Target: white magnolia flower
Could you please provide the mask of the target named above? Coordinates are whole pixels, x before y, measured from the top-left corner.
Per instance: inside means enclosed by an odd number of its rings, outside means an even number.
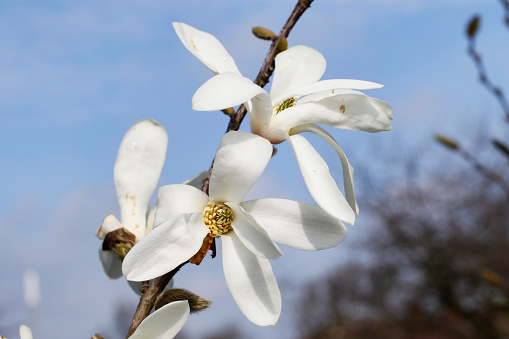
[[[250,115],[251,131],[277,144],[287,140],[292,147],[308,189],[315,200],[323,209],[345,222],[353,223],[358,209],[355,197],[353,181],[353,169],[335,139],[322,128],[313,124],[317,123],[345,129],[375,132],[392,129],[389,120],[393,118],[392,108],[388,103],[368,96],[355,90],[378,89],[383,85],[365,81],[337,79],[318,81],[325,72],[326,61],[320,53],[310,47],[302,46],[295,46],[277,55],[275,61],[275,71],[270,95],[263,89],[242,76],[230,55],[218,40],[209,34],[182,23],[174,23],[173,25],[179,37],[188,50],[204,63],[216,76],[205,83],[193,96],[193,110],[215,111],[245,103]],[[339,156],[342,164],[346,200],[340,191],[330,173],[327,164],[305,138],[296,134],[311,132],[323,137],[335,150]]]
[[[172,270],[185,261],[199,263],[208,249],[213,236],[222,238],[223,269],[228,287],[241,311],[255,324],[263,326],[276,324],[281,310],[281,296],[269,260],[279,258],[282,254],[274,241],[303,250],[315,250],[329,248],[337,245],[346,237],[346,229],[340,221],[316,206],[283,199],[264,199],[241,202],[265,168],[272,154],[271,144],[265,139],[247,132],[228,132],[223,138],[216,155],[210,181],[209,196],[197,189],[186,185],[169,185],[160,188],[158,194],[158,209],[153,230],[128,253],[123,262],[123,271],[128,280],[141,281],[158,277]]]
[[[108,233],[123,227],[136,236],[136,241],[141,240],[152,227],[155,210],[153,207],[147,217],[149,201],[156,187],[165,160],[168,138],[165,128],[160,124],[150,118],[136,122],[126,133],[120,145],[114,168],[114,179],[120,211],[120,221],[112,214],[107,216],[95,234],[102,240]],[[122,276],[121,261],[112,251],[100,249],[100,257],[104,270],[110,278],[115,279]]]
[[[149,316],[143,320],[134,333],[128,338],[145,339],[168,339],[172,338],[181,330],[188,318],[190,311],[189,305],[187,300],[175,301],[164,306],[155,311]]]

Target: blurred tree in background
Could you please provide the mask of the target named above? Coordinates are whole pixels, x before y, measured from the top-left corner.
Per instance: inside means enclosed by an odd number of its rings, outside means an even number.
[[[296,320],[303,339],[350,338],[509,338],[509,223],[509,186],[506,181],[509,152],[506,142],[489,135],[481,136],[481,143],[497,149],[497,157],[488,165],[456,141],[439,134],[435,140],[453,152],[450,156],[458,156],[468,162],[473,170],[456,169],[447,162],[439,164],[440,170],[417,177],[409,175],[406,179],[397,178],[384,187],[372,185],[371,190],[363,192],[365,209],[368,205],[372,216],[367,238],[362,245],[363,259],[338,267],[325,277],[309,284],[300,299]],[[493,95],[502,108],[504,119],[509,124],[509,107],[502,89],[492,83],[475,42],[479,31],[480,17],[476,16],[467,24],[468,52],[476,67],[481,84]],[[501,0],[504,12],[504,23],[509,29],[509,1]]]

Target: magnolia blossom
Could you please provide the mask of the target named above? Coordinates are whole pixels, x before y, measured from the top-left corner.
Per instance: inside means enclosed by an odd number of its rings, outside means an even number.
[[[120,145],[114,168],[114,179],[120,211],[120,221],[112,214],[108,215],[103,221],[96,234],[101,240],[110,232],[120,228],[124,228],[136,236],[136,242],[142,239],[151,229],[156,208],[152,208],[147,217],[149,201],[156,187],[164,162],[166,154],[168,139],[165,128],[154,120],[147,119],[136,122],[126,133]],[[104,270],[110,278],[115,279],[122,275],[121,266],[121,261],[112,251],[100,249],[100,257]]]
[[[195,188],[185,185],[170,185],[159,188],[157,210],[154,229],[128,253],[123,262],[123,272],[128,280],[141,281],[158,277],[172,270],[187,260],[198,264],[210,246],[212,237],[222,237],[222,256],[225,279],[235,301],[246,317],[255,324],[263,326],[276,324],[281,310],[281,296],[269,259],[278,259],[282,254],[275,242],[303,250],[315,250],[329,248],[337,245],[346,237],[346,229],[341,222],[316,206],[283,199],[263,199],[241,202],[265,168],[272,154],[271,143],[265,139],[247,132],[228,132],[223,138],[216,155],[209,185],[209,195]]]
[[[190,312],[190,308],[187,300],[175,301],[164,306],[155,311],[148,317],[144,319],[133,334],[128,338],[147,339],[171,339],[181,330],[188,318]]]
[[[277,55],[275,59],[275,71],[270,94],[241,75],[233,59],[219,41],[213,36],[182,23],[173,23],[174,28],[185,47],[209,68],[216,76],[205,83],[195,94],[192,101],[194,110],[214,111],[244,103],[249,111],[251,131],[277,144],[287,140],[292,147],[308,189],[315,200],[322,208],[337,218],[352,224],[358,211],[353,184],[353,170],[344,153],[331,135],[315,123],[346,129],[376,132],[391,129],[389,120],[393,118],[392,108],[388,103],[368,96],[355,90],[375,89],[383,86],[372,82],[340,79],[319,81],[325,71],[326,62],[323,56],[312,48],[304,46],[295,46]],[[303,132],[312,132],[324,138],[335,150],[339,156],[342,164],[346,200],[337,186],[326,163],[306,139],[299,135]]]

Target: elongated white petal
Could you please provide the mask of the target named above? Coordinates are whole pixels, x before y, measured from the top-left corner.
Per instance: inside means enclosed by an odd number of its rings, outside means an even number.
[[[282,128],[280,129],[288,130],[299,125],[312,123],[323,124],[339,128],[372,132],[386,131],[391,129],[390,122],[390,118],[393,114],[389,104],[373,99],[360,92],[345,90],[338,90],[339,94],[332,96],[328,96],[318,101],[307,101],[303,103],[297,102],[297,105],[284,110],[275,116],[271,122],[271,129]]]
[[[271,111],[272,108],[269,96],[260,86],[256,85],[249,79],[237,74],[230,72],[226,72],[217,75],[206,82],[197,90],[192,99],[192,109],[199,111],[215,111],[235,106],[243,103],[258,95],[265,97]]]
[[[168,139],[166,131],[163,126],[151,119],[145,119],[136,123],[128,130],[123,139],[120,146],[114,169],[115,184],[120,210],[120,219],[122,226],[135,235],[138,241],[145,235],[146,213],[150,198],[157,184],[165,159]]]
[[[230,131],[224,135],[216,155],[210,181],[209,194],[211,200],[217,202],[229,202],[240,203],[245,196],[262,173],[271,157],[272,153],[272,147],[269,141],[261,137],[248,132],[238,131]]]
[[[33,337],[31,329],[25,325],[21,325],[19,330],[20,338],[21,339],[33,339]]]
[[[309,132],[314,133],[318,135],[327,141],[334,149],[337,153],[340,158],[342,166],[345,194],[347,200],[351,207],[357,215],[359,213],[359,209],[356,201],[355,194],[353,177],[354,173],[354,168],[349,162],[345,154],[336,141],[329,133],[322,128],[318,126],[311,124],[307,124],[296,127],[292,130],[292,134],[296,134],[304,132]]]
[[[197,29],[184,23],[173,22],[173,26],[177,34],[184,46],[208,68],[215,74],[226,72],[233,72],[241,75],[233,59],[217,38],[210,34]]]
[[[282,256],[283,254],[263,227],[259,225],[255,219],[247,213],[244,210],[241,206],[235,203],[225,203],[233,210],[235,217],[232,223],[233,230],[242,242],[251,252],[260,257],[268,259],[276,259]]]
[[[318,206],[312,205],[290,200],[282,199],[260,199],[241,203],[241,205],[267,232],[271,238],[275,241],[288,246],[302,250],[320,250],[330,248],[335,246],[342,242],[346,236],[347,231],[344,225],[338,219],[333,217]]]
[[[100,260],[103,266],[103,269],[110,279],[116,279],[122,276],[122,262],[112,251],[108,250],[103,250],[100,247],[99,254]]]
[[[187,185],[200,189],[203,181],[208,174],[208,171],[202,171],[184,182],[182,183],[186,185]]]
[[[222,235],[223,261],[223,267],[226,281],[229,289],[235,301],[242,312],[249,320],[257,325],[262,326],[275,325],[279,317],[281,310],[281,297],[277,282],[272,270],[269,260],[257,256],[244,246],[240,240],[234,232],[230,232]]]
[[[330,80],[324,80],[320,81],[307,85],[293,89],[284,93],[282,98],[272,97],[273,102],[276,103],[283,101],[291,97],[298,97],[308,95],[314,93],[331,90],[338,89],[348,89],[365,90],[381,88],[384,86],[373,82],[359,80],[347,79],[332,79]]]
[[[155,216],[154,227],[156,227],[173,217],[179,214],[186,213],[192,213],[202,211],[209,201],[209,197],[202,191],[192,186],[181,184],[176,184],[172,185],[168,185],[160,187],[158,193],[158,208]]]
[[[96,232],[96,236],[100,239],[104,239],[106,235],[110,232],[120,228],[122,227],[121,223],[118,220],[113,214],[110,214],[104,218],[102,223],[101,225]]]
[[[137,281],[149,280],[160,276],[172,270],[193,256],[200,249],[203,239],[209,231],[203,222],[203,212],[191,214],[182,214],[175,217],[155,228],[145,237],[132,248],[124,259],[122,267],[124,274],[128,280]]]
[[[128,338],[147,339],[171,339],[181,330],[188,318],[190,311],[189,305],[187,300],[180,301],[176,301],[168,304],[160,308],[144,319],[133,334]]]
[[[355,214],[330,174],[328,166],[318,153],[305,138],[299,135],[288,136],[286,132],[282,130],[273,131],[285,138],[290,144],[294,152],[306,185],[311,195],[318,205],[331,215],[349,224],[353,224],[355,220]]]
[[[325,71],[326,65],[325,58],[319,52],[312,48],[305,46],[295,46],[283,52],[278,54],[275,59],[275,68],[272,87],[270,93],[272,98],[280,98],[284,96],[283,100],[287,99],[291,96],[284,97],[287,92],[291,92],[293,89],[312,84],[318,81],[322,76]],[[279,102],[272,102],[275,104]]]

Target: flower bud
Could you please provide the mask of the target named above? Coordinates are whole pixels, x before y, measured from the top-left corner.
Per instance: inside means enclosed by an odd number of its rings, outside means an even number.
[[[126,256],[130,249],[134,246],[136,237],[130,232],[124,228],[120,228],[108,233],[104,239],[102,247],[103,250],[109,250],[113,252],[118,258],[122,260]]]
[[[194,313],[206,309],[211,303],[211,301],[206,300],[187,290],[183,289],[176,288],[174,289],[170,289],[161,294],[156,301],[154,306],[155,310],[156,310],[167,304],[175,301],[184,300],[188,301],[191,313]]]
[[[235,114],[235,110],[231,107],[228,108],[220,110],[225,114],[229,116],[233,116]]]
[[[284,51],[287,50],[288,46],[288,43],[286,38],[284,37],[282,37],[279,41],[276,47],[275,55],[279,54],[279,53]]]
[[[478,30],[480,19],[481,18],[477,15],[472,18],[467,26],[467,30],[466,30],[468,38],[474,38]]]
[[[435,134],[434,138],[435,138],[436,141],[440,143],[444,146],[448,148],[453,150],[457,150],[460,148],[458,144],[456,142],[449,138],[443,135],[439,134]]]
[[[257,37],[264,40],[273,40],[276,38],[276,34],[272,31],[266,28],[259,26],[252,28],[252,33]]]
[[[497,150],[498,150],[506,156],[509,157],[509,149],[506,144],[498,140],[494,139],[493,141],[492,139],[492,143]]]

